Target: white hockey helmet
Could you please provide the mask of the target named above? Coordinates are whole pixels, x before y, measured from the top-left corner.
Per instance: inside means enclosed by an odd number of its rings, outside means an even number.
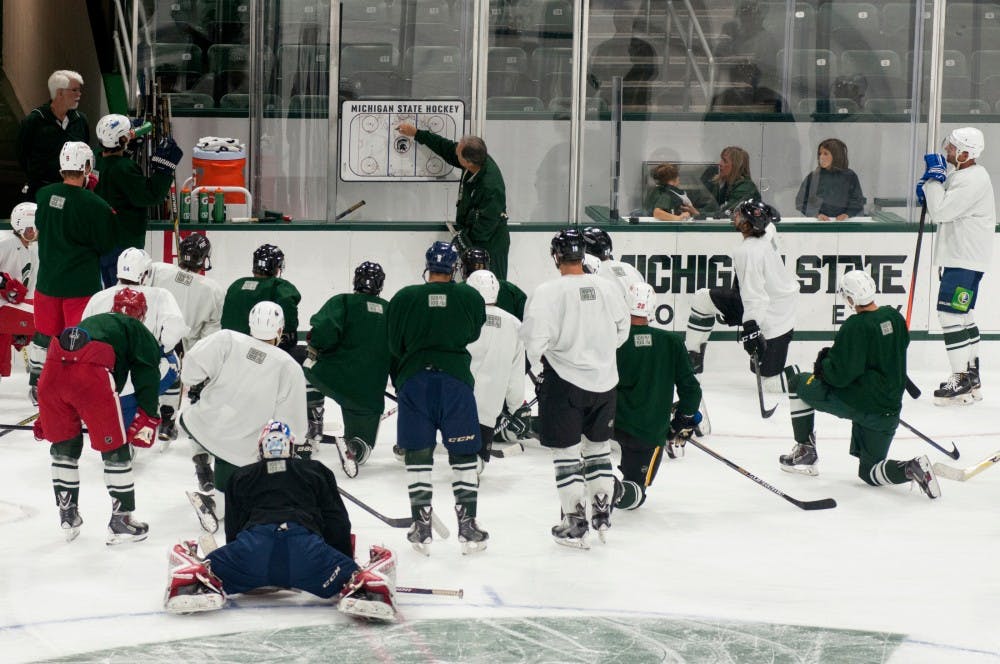
[[[132,247],[126,249],[119,255],[117,263],[117,278],[138,284],[143,284],[148,277],[150,269],[152,265],[152,259],[144,250]]]
[[[629,284],[626,296],[626,301],[631,316],[646,317],[648,321],[653,319],[655,311],[655,293],[652,286],[643,282],[637,282]]]
[[[284,326],[285,321],[283,311],[279,305],[270,301],[263,301],[256,304],[249,313],[249,326],[251,336],[260,340],[269,341],[278,338]]]
[[[258,458],[261,460],[286,459],[291,457],[294,437],[288,426],[282,422],[271,419],[262,429],[258,443]]]
[[[601,266],[602,260],[593,254],[588,253],[583,256],[583,264],[584,272],[590,274],[596,274]]]
[[[13,231],[20,235],[26,230],[31,229],[35,229],[35,217],[37,204],[33,202],[23,202],[14,207],[11,213],[10,222]]]
[[[968,152],[969,159],[976,159],[981,155],[985,145],[985,140],[982,131],[974,127],[961,127],[953,130],[947,137],[946,142],[954,146],[959,154],[963,152]]]
[[[67,141],[61,148],[59,157],[60,171],[72,171],[87,172],[93,168],[94,160],[94,156],[92,150],[86,143],[75,141]]]
[[[120,114],[110,114],[102,117],[98,122],[96,128],[96,135],[100,144],[105,148],[114,149],[121,147],[121,138],[130,139],[132,135],[132,124],[129,118]]]
[[[476,270],[465,279],[466,283],[478,291],[483,298],[486,304],[495,304],[499,291],[499,282],[494,274],[487,270]]]
[[[867,305],[873,303],[877,290],[876,285],[872,277],[864,270],[850,270],[841,278],[838,292],[850,306],[854,307]]]

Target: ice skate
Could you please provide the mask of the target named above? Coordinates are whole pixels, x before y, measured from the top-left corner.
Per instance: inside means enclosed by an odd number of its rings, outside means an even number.
[[[589,529],[584,504],[578,504],[576,510],[568,515],[564,513],[561,523],[552,527],[551,531],[556,543],[572,548],[589,549],[590,545],[587,536]]]
[[[487,547],[487,541],[489,538],[489,533],[481,529],[476,522],[475,518],[467,515],[465,506],[457,505],[455,507],[458,523],[458,540],[462,545],[462,551],[463,555],[484,551]]]
[[[393,552],[380,546],[372,546],[370,550],[370,561],[366,566],[358,570],[344,586],[337,602],[338,610],[352,616],[371,620],[388,621],[394,620],[396,615],[395,602],[395,558]]]
[[[405,450],[398,445],[393,445],[392,452],[396,460],[401,463],[405,463]]]
[[[148,524],[134,520],[131,512],[120,511],[120,503],[116,499],[113,503],[113,512],[108,525],[108,533],[106,544],[110,546],[130,542],[138,542],[146,539],[148,535]]]
[[[611,528],[611,515],[613,507],[608,495],[605,493],[595,495],[592,499],[591,510],[591,526],[597,532],[601,543],[606,542],[606,532]]]
[[[199,492],[187,491],[186,494],[191,504],[195,509],[200,523],[203,530],[209,533],[217,533],[219,526],[219,521],[216,511],[216,506],[214,498],[211,494]]]
[[[412,545],[415,550],[427,556],[431,555],[429,548],[433,538],[432,534],[431,517],[432,509],[430,506],[420,507],[420,514],[418,518],[414,520],[407,534],[407,539]]]
[[[64,530],[64,534],[67,542],[73,541],[79,534],[81,526],[83,522],[82,518],[79,514],[78,507],[75,503],[70,503],[70,494],[67,492],[59,492],[58,503],[60,514],[61,526]]]
[[[178,432],[176,422],[174,416],[175,412],[173,408],[168,406],[162,406],[160,410],[161,420],[158,431],[158,439],[166,443],[160,448],[162,452],[172,441],[177,440]]]
[[[975,400],[973,393],[973,383],[968,373],[953,373],[934,393],[934,403],[939,406],[962,405],[972,404]]]
[[[915,482],[920,488],[929,498],[934,499],[940,497],[941,493],[938,481],[935,476],[930,462],[928,457],[926,455],[909,460],[904,467],[904,471],[907,478]]]
[[[815,445],[815,435],[810,433],[808,442],[802,443],[797,443],[790,454],[779,456],[780,467],[783,471],[803,474],[813,476],[818,476],[818,469],[816,466],[818,456]]]
[[[209,455],[205,453],[194,455],[193,460],[195,464],[196,476],[201,492],[205,493],[209,493],[215,490],[214,479],[214,471],[210,462]]]
[[[355,436],[347,440],[345,444],[347,457],[353,460],[357,466],[361,466],[365,464],[370,457],[372,449],[370,445],[360,438]]]
[[[967,372],[971,385],[971,394],[974,400],[978,402],[982,400],[981,391],[981,384],[979,368],[979,358],[976,358],[974,362],[968,365]]]

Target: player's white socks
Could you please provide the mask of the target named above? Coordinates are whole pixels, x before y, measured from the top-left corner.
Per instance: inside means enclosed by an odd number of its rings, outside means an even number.
[[[941,325],[949,363],[953,373],[965,373],[973,353],[978,354],[979,333],[970,313],[964,315],[947,312],[938,312],[939,321]],[[974,345],[969,333],[974,333]]]
[[[578,505],[587,504],[584,480],[584,465],[580,456],[581,452],[581,445],[577,444],[566,448],[552,448],[556,482],[562,511],[566,514],[570,514],[576,511]]]
[[[613,496],[613,476],[610,449],[610,441],[593,442],[584,437],[581,444],[583,461],[585,482],[591,501],[594,496],[602,494],[609,496]]]
[[[78,459],[65,456],[51,456],[51,466],[53,486],[56,492],[65,491],[76,495],[80,485],[80,478],[78,466]]]
[[[134,479],[132,461],[117,461],[105,460],[104,465],[104,477],[107,488],[112,497],[116,495],[134,493]]]
[[[474,515],[477,501],[479,482],[479,477],[477,470],[479,457],[475,454],[467,455],[455,455],[449,454],[449,461],[453,471],[453,479],[452,483],[453,493],[456,505],[473,505],[472,511]]]
[[[719,312],[712,301],[707,288],[697,290],[692,299],[691,308],[687,325],[687,330],[685,338],[685,346],[689,351],[700,352],[701,344],[707,341],[715,325],[716,317]]]

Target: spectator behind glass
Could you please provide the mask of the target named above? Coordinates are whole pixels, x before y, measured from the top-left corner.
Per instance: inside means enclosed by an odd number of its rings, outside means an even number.
[[[676,165],[667,163],[656,167],[652,175],[657,184],[656,188],[650,192],[646,199],[644,207],[646,213],[660,221],[679,221],[688,220],[699,213],[684,190],[680,188],[679,177],[679,170]]]
[[[837,138],[824,139],[819,145],[817,153],[818,167],[803,180],[796,198],[796,207],[803,215],[825,221],[832,220],[841,221],[861,214],[866,201],[857,175],[848,166],[847,146]]]
[[[718,165],[707,168],[700,177],[702,182],[719,207],[714,216],[728,218],[732,210],[739,204],[748,200],[761,200],[760,192],[750,177],[749,156],[745,149],[735,146],[728,146],[721,151]]]

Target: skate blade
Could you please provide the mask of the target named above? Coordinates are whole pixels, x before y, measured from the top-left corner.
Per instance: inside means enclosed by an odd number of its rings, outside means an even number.
[[[214,593],[203,593],[205,594],[185,595],[181,595],[170,598],[166,601],[165,606],[166,611],[173,614],[187,614],[217,610],[223,608],[226,599],[221,595]]]
[[[339,601],[337,605],[338,610],[348,615],[359,618],[387,622],[391,622],[395,620],[395,612],[392,607],[384,602],[352,598],[348,597]]]
[[[173,439],[166,439],[160,438],[160,445],[156,446],[159,453],[163,453],[168,450]]]
[[[117,534],[109,532],[106,542],[107,547],[127,543],[140,542],[148,538],[148,532],[136,535],[126,534]]]
[[[587,536],[585,535],[580,538],[568,538],[552,537],[556,543],[569,548],[584,550],[588,550],[591,548]]]
[[[604,530],[598,530],[598,537],[601,543],[607,543],[606,535],[607,531],[607,529],[602,529]]]
[[[981,390],[977,388],[974,388],[971,393],[973,400],[977,402],[982,401],[983,397],[982,398]]]
[[[779,463],[779,468],[785,472],[805,475],[810,476],[818,476],[818,468],[814,465],[805,466],[807,465],[790,466]]]
[[[927,482],[927,486],[925,487],[918,484],[922,491],[931,499],[935,499],[941,496],[940,486],[934,473],[928,457],[924,456],[920,458],[919,463],[921,469]]]
[[[411,542],[411,546],[412,546],[414,550],[428,557],[430,556],[430,547],[431,541],[420,543],[422,542]]]
[[[462,555],[466,555],[478,553],[486,550],[487,546],[487,540],[477,542],[469,541],[461,541],[462,549]]]
[[[70,542],[74,540],[79,536],[80,532],[80,527],[70,527],[64,529],[65,542]]]
[[[961,405],[968,405],[974,403],[976,400],[973,394],[969,393],[952,397],[934,397],[934,405],[943,407]]]

